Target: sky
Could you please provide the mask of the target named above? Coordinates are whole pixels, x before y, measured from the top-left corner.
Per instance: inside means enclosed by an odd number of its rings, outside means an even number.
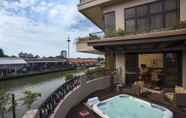
[[[35,55],[46,56],[54,56],[59,55],[61,50],[67,49],[67,37],[70,36],[71,42],[71,57],[97,57],[97,55],[85,54],[76,52],[75,46],[75,42],[78,37],[86,36],[90,33],[100,31],[94,24],[90,22],[87,18],[80,14],[77,8],[77,4],[79,3],[79,0],[0,0],[0,47],[4,50],[6,54],[11,55],[16,55],[20,52],[24,52],[31,53]]]

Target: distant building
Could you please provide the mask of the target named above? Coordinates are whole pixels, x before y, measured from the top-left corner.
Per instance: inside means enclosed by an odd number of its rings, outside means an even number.
[[[17,72],[18,71],[24,67],[27,63],[26,61],[20,58],[0,58],[0,80],[1,78],[1,77],[12,74],[16,74]]]
[[[62,50],[60,55],[62,59],[63,58],[67,58],[67,51],[66,50]]]

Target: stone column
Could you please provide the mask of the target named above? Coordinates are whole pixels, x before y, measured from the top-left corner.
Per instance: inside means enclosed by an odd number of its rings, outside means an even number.
[[[114,71],[115,67],[115,55],[114,51],[110,50],[111,49],[107,49],[105,53],[105,65],[107,70]]]
[[[186,0],[180,0],[180,20],[182,21],[186,21],[186,16],[185,12]]]
[[[182,56],[183,54],[182,61],[182,77],[183,81],[182,79],[183,83],[183,87],[186,88],[186,51],[184,49]]]
[[[125,54],[119,53],[117,53],[116,56],[116,77],[118,78],[119,82],[123,83],[124,85],[126,82],[126,69],[125,65],[126,67],[125,60]]]

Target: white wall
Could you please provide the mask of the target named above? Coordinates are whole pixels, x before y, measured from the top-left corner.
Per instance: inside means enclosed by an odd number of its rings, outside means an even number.
[[[186,0],[180,0],[180,17],[181,21],[186,21]]]
[[[181,64],[183,64],[182,69],[183,69],[182,74],[183,83],[183,87],[186,88],[186,51],[183,51],[183,60],[182,58],[183,63]]]
[[[110,85],[110,81],[109,77],[105,77],[103,78],[99,78],[95,80],[89,81],[88,82],[84,81],[81,82],[81,86],[80,86],[69,93],[61,102],[56,109],[54,113],[55,114],[52,114],[51,118],[65,118],[67,114],[74,106],[78,104],[86,97],[92,93],[96,92],[96,91],[105,89],[109,87]]]
[[[121,53],[116,53],[116,65],[117,75],[116,73],[118,80],[119,78],[120,82],[122,82],[124,85],[126,82],[126,75],[125,60],[125,55]]]
[[[29,110],[31,111],[27,111],[22,118],[39,118],[39,111],[37,110]]]

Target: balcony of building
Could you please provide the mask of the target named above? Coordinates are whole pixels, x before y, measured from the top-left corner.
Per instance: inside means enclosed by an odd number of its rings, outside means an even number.
[[[88,45],[91,46],[97,46],[104,45],[102,46],[109,45],[114,45],[117,41],[117,44],[121,44],[121,42],[127,42],[125,43],[133,41],[137,42],[141,40],[145,40],[148,42],[153,42],[159,39],[169,37],[174,37],[176,38],[178,36],[182,36],[186,35],[186,28],[182,28],[180,29],[172,29],[170,30],[166,29],[162,29],[158,31],[147,32],[139,33],[127,33],[123,31],[119,32],[115,32],[113,33],[107,34],[103,37],[99,38],[95,38],[88,41]],[[150,39],[148,40],[145,39]],[[170,40],[172,39],[167,39]],[[177,40],[179,39],[174,39]],[[138,39],[140,40],[137,40]]]
[[[125,45],[144,43],[152,43],[157,44],[157,42],[168,42],[185,40],[186,32],[186,25],[184,24],[181,25],[176,27],[170,28],[166,28],[153,31],[146,32],[142,32],[128,33],[122,30],[114,32],[105,32],[107,33],[100,32],[89,34],[89,36],[81,38],[78,39],[77,44],[77,50],[80,52],[91,52],[89,53],[96,52],[101,51],[105,49],[104,47],[107,46]],[[179,48],[181,48],[180,46]],[[97,51],[96,50],[97,48]]]
[[[139,39],[150,39],[146,42],[150,43],[152,38],[155,39],[155,38],[159,40],[163,37],[174,37],[186,34],[185,30],[186,26],[186,17],[184,13],[184,7],[183,7],[186,3],[182,0],[171,0],[171,2],[168,0],[158,1],[148,0],[150,1],[138,0],[129,1],[125,0],[122,1],[118,0],[112,0],[98,4],[95,4],[90,7],[84,8],[81,9],[81,6],[87,5],[87,6],[95,2],[101,2],[97,0],[85,0],[80,3],[79,8],[80,12],[84,14],[88,18],[105,32],[105,35],[101,38],[94,35],[90,35],[86,40],[89,44],[86,46],[91,46],[95,47],[102,46],[101,48],[105,48],[104,45],[112,45],[117,42],[119,44],[124,41],[134,40]],[[174,40],[178,40],[175,37]]]
[[[89,36],[78,38],[76,42],[76,50],[79,52],[85,53],[100,54],[104,54],[99,51],[93,48],[93,46],[89,46],[88,43],[88,41],[99,39],[101,39],[103,37],[104,33],[102,32],[96,32],[98,33],[93,33],[89,34]]]

